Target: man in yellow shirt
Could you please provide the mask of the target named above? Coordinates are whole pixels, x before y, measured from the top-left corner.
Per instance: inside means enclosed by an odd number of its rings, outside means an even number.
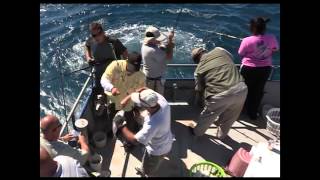
[[[140,69],[142,58],[140,54],[136,52],[133,52],[128,55],[128,60],[116,60],[109,64],[104,73],[100,81],[105,93],[109,99],[115,105],[115,109],[110,110],[116,112],[120,110],[125,110],[125,117],[131,119],[133,118],[133,102],[130,100],[126,105],[121,105],[121,101],[130,94],[134,92],[138,89],[146,86],[145,78],[146,80],[144,73]],[[133,131],[137,131],[137,125],[132,124]],[[127,121],[131,123],[134,121]],[[110,104],[109,107],[113,107]]]

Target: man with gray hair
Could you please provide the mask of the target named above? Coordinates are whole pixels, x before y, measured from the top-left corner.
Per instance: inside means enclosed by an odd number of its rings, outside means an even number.
[[[235,64],[234,64],[232,55],[226,50],[220,47],[217,47],[209,52],[202,48],[197,48],[192,51],[192,58],[197,65],[195,72],[195,91],[204,91],[205,106],[199,117],[196,127],[192,128],[190,127],[192,134],[199,136],[203,135],[213,122],[218,126],[216,137],[222,139],[226,137],[232,125],[238,118],[242,110],[247,94],[247,87]]]

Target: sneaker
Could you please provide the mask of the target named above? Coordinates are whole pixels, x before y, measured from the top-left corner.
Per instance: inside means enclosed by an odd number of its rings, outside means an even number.
[[[135,169],[137,172],[136,173],[137,175],[141,175],[142,177],[146,177],[146,176],[142,169],[138,167],[135,167]]]

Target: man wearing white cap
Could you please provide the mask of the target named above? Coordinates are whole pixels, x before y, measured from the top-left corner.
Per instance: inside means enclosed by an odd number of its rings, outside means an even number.
[[[144,118],[143,126],[141,130],[134,135],[127,127],[123,125],[118,128],[118,132],[122,133],[123,137],[130,142],[135,144],[140,143],[146,146],[142,161],[142,168],[135,168],[142,176],[154,176],[162,161],[165,155],[169,153],[172,147],[173,137],[171,131],[171,122],[170,107],[164,97],[158,93],[150,89],[143,88],[136,92],[130,95],[131,99],[137,106],[147,110],[147,114]]]
[[[166,61],[172,59],[173,55],[173,51],[174,45],[173,41],[174,33],[173,31],[166,35],[162,34],[158,29],[152,26],[150,26],[146,29],[145,36],[141,50],[142,57],[143,61],[143,71],[146,75],[146,79],[147,87],[163,95],[164,91],[164,87],[165,79],[164,79],[166,68]],[[165,40],[169,41],[167,45],[162,45]]]

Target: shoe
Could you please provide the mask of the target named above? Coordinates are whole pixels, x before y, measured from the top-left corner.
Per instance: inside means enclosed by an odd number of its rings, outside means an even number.
[[[137,172],[136,173],[137,175],[141,175],[142,177],[146,177],[146,176],[142,169],[138,167],[135,167],[135,169]]]
[[[218,127],[217,130],[216,138],[220,139],[218,140],[222,140],[225,139],[228,135],[227,134],[223,134],[222,131],[220,127]]]
[[[248,118],[249,116],[250,120],[257,120],[258,116],[256,112],[256,114],[248,113]]]

